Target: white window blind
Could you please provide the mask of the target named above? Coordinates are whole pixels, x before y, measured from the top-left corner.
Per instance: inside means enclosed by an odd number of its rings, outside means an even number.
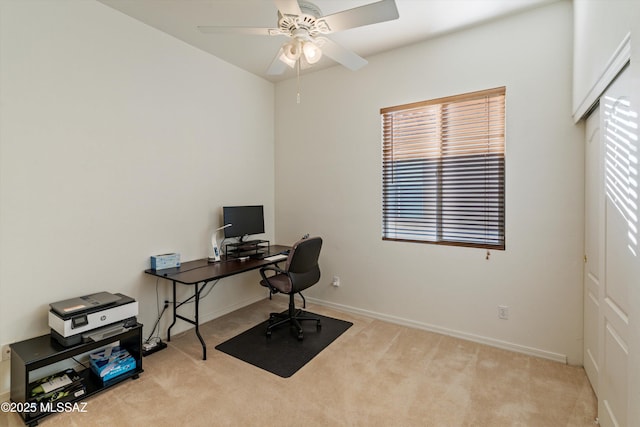
[[[383,239],[479,247],[493,249],[505,249],[505,87],[381,109],[383,141]]]

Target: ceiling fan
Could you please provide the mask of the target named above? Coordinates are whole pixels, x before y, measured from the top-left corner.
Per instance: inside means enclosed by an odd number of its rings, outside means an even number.
[[[304,0],[273,0],[278,10],[278,19],[277,28],[234,27],[222,26],[197,26],[198,30],[204,33],[227,33],[272,36],[286,36],[290,39],[283,44],[270,66],[267,72],[272,75],[282,74],[288,65],[291,69],[297,65],[302,68],[306,68],[318,62],[323,54],[351,70],[356,70],[367,64],[368,61],[325,36],[331,33],[399,18],[395,0],[383,0],[324,16],[318,7],[312,3]]]

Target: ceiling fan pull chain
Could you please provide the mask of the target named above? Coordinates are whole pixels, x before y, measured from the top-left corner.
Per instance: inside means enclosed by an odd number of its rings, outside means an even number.
[[[300,61],[298,58],[297,64],[297,68],[296,66],[297,72],[297,104],[300,104]]]

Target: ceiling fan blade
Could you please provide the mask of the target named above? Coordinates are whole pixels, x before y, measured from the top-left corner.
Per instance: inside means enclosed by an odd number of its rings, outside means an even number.
[[[281,34],[280,29],[270,28],[244,27],[214,26],[198,26],[197,29],[202,33],[208,34],[212,33],[215,34],[233,34],[256,35],[277,35]]]
[[[348,29],[377,23],[397,19],[399,16],[395,2],[395,0],[383,0],[377,2],[346,10],[329,15],[322,18],[328,25],[332,32],[340,31]]]
[[[316,40],[318,47],[320,47],[324,55],[325,55],[349,69],[355,71],[361,68],[368,63],[366,60],[355,53],[345,48],[331,40],[325,37],[317,37]]]
[[[280,58],[284,53],[282,46],[272,62],[267,72],[268,75],[280,75],[286,70],[287,64],[283,62]]]
[[[302,13],[297,0],[274,0],[274,2],[281,14],[286,15],[301,15]]]

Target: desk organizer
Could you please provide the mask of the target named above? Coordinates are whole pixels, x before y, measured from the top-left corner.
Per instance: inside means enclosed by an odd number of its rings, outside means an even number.
[[[225,253],[228,258],[236,258],[248,256],[251,257],[260,255],[265,256],[269,254],[270,244],[268,240],[254,240],[252,241],[247,241],[243,242],[231,243],[225,245]]]

